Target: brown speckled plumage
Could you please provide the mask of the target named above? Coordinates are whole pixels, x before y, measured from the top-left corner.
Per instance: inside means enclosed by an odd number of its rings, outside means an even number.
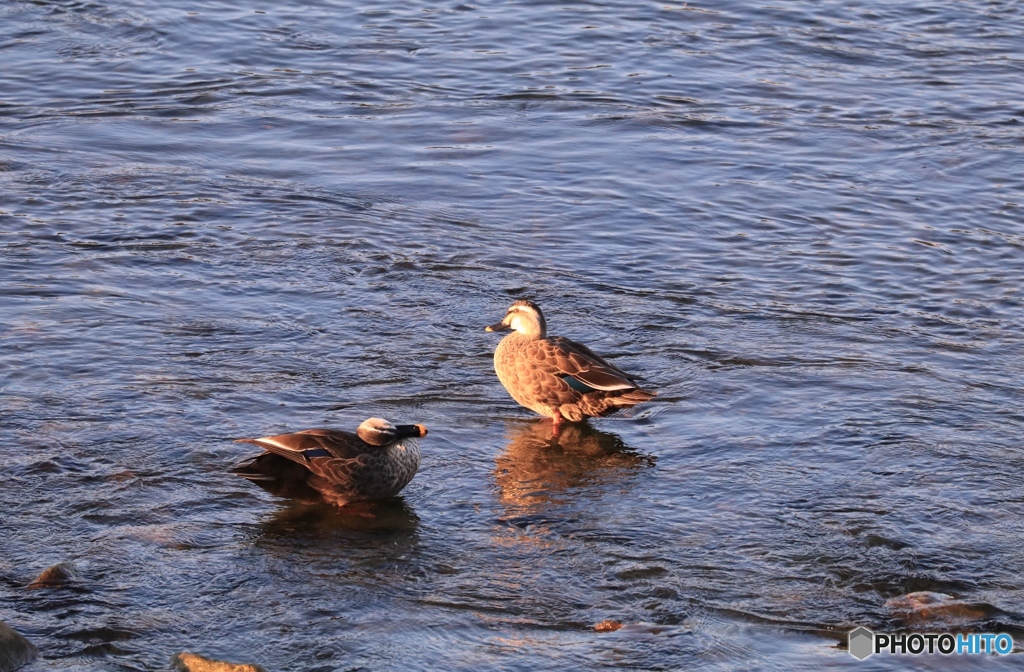
[[[372,418],[362,423],[356,433],[329,429],[310,429],[293,433],[239,441],[259,446],[267,451],[233,470],[275,494],[309,500],[318,497],[339,507],[354,502],[378,500],[395,496],[411,481],[420,464],[420,451],[416,438],[426,435],[426,428],[421,425],[394,425],[384,420]]]
[[[519,404],[553,420],[557,426],[563,419],[578,422],[590,417],[604,416],[651,399],[656,394],[638,387],[633,377],[608,362],[585,346],[563,337],[547,337],[545,321],[539,307],[531,302],[520,300],[512,304],[502,322],[488,327],[488,331],[513,330],[497,346],[494,357],[494,366],[499,379],[510,394]]]

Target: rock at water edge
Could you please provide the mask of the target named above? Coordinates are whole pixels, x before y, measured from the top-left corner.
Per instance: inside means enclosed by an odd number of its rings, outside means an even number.
[[[10,672],[19,668],[35,659],[38,655],[38,649],[21,635],[0,620],[0,672]]]

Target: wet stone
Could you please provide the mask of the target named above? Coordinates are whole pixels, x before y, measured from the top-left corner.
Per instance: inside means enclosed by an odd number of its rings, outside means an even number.
[[[36,647],[8,625],[0,621],[0,672],[10,672],[21,667],[35,659],[39,655]]]
[[[75,582],[81,580],[81,575],[72,562],[61,562],[46,569],[31,583],[26,587],[31,588],[47,588],[62,587]]]
[[[267,672],[264,668],[258,665],[250,664],[239,664],[208,659],[196,654],[185,652],[175,654],[171,661],[173,669],[179,672]]]
[[[611,632],[616,631],[622,628],[623,624],[620,622],[608,619],[597,623],[594,627],[595,632]]]

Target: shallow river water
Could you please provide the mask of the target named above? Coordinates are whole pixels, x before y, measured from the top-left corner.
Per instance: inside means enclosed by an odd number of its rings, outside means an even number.
[[[701,2],[301,1],[8,0],[0,13],[0,618],[38,644],[42,658],[25,670],[166,670],[178,650],[284,670],[793,669],[1013,669],[1021,656],[879,656],[860,663],[844,650],[849,629],[1011,633],[1024,646],[1024,178],[1024,9],[1014,1]],[[367,516],[279,500],[227,471],[254,450],[231,440],[323,425],[351,429],[369,415],[428,425],[422,469],[400,499]],[[654,402],[551,438],[550,426],[510,400],[491,369],[497,335],[483,332],[519,296],[544,307],[551,332],[583,341],[660,393]],[[73,561],[81,576],[68,588],[27,589],[40,570]],[[920,590],[948,595],[948,609],[907,613],[889,601]],[[627,627],[596,633],[607,618]]]

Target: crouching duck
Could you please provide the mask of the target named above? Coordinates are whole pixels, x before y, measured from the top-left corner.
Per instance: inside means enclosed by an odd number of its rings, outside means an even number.
[[[384,419],[370,418],[363,422],[354,433],[329,429],[310,429],[292,433],[260,438],[243,438],[236,441],[256,445],[267,451],[231,470],[274,494],[306,500],[318,498],[338,506],[394,497],[409,483],[419,468],[421,456],[417,439],[427,434],[426,426],[418,424],[396,426]]]
[[[543,416],[551,417],[556,434],[563,420],[578,422],[590,417],[604,416],[651,399],[656,393],[642,389],[635,383],[635,378],[609,363],[585,346],[567,338],[547,335],[546,323],[539,307],[531,301],[518,300],[511,305],[502,321],[486,328],[487,332],[512,331],[497,346],[494,356],[494,365],[498,378],[516,402]]]

